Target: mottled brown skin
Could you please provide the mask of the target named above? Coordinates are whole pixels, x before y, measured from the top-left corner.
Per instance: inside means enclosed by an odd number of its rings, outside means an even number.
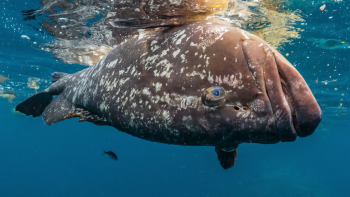
[[[279,142],[294,141],[298,135],[304,137],[313,133],[321,119],[322,113],[312,93],[302,77],[284,57],[259,38],[240,29],[202,22],[192,24],[151,35],[139,35],[118,46],[105,56],[97,65],[73,74],[64,76],[44,91],[28,99],[17,106],[16,110],[28,115],[39,116],[35,98],[47,95],[60,95],[44,110],[44,120],[46,124],[53,124],[75,114],[80,114],[92,122],[104,123],[124,132],[146,140],[170,144],[202,146],[217,146],[218,157],[225,170],[234,164],[236,154],[227,154],[235,157],[227,159],[225,164],[219,156],[232,151],[241,143],[259,143],[270,144]],[[201,96],[206,89],[213,86],[219,86],[225,89],[226,93],[225,101],[219,106],[208,107],[202,103]]]

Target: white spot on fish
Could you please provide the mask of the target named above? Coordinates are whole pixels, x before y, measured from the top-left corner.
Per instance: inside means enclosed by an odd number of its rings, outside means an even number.
[[[156,40],[154,40],[151,42],[151,46],[152,46],[158,43]]]
[[[260,99],[257,99],[252,102],[253,103],[248,104],[249,108],[255,111],[260,112],[261,112],[265,110],[265,105],[264,101]]]
[[[181,63],[187,63],[187,61],[185,55],[186,54],[181,54],[181,59],[182,59]]]
[[[192,71],[192,73],[187,73],[186,75],[187,77],[192,76],[200,76],[201,79],[204,79],[206,75],[205,70],[204,73],[200,73],[196,71]]]
[[[210,70],[208,76],[207,80],[211,83],[215,82],[214,81],[213,75],[212,77],[210,74]]]
[[[173,52],[173,57],[176,58],[176,56],[180,53],[180,49],[177,50]]]
[[[139,40],[144,38],[146,34],[144,29],[138,29],[139,34],[138,38]]]
[[[150,96],[151,94],[152,93],[148,90],[150,89],[146,87],[142,90],[142,94]]]
[[[162,83],[158,82],[152,84],[155,88],[156,92],[160,91],[162,86]]]
[[[108,68],[112,68],[116,66],[118,61],[118,59],[117,59],[113,61],[112,61],[108,64],[105,66]]]
[[[170,50],[168,49],[164,50],[163,50],[160,57],[162,57],[166,55],[168,54],[166,53]]]

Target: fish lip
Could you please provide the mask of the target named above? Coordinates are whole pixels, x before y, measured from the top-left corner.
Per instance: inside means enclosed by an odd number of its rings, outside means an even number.
[[[280,69],[276,61],[275,56],[269,47],[266,47],[265,50],[267,58],[264,68],[265,72],[270,74],[264,74],[264,80],[266,91],[267,96],[270,102],[272,110],[275,120],[275,128],[281,142],[288,142],[295,141],[298,135],[297,130],[297,119],[294,115],[296,114],[295,108],[293,104],[293,96],[292,98],[290,92],[287,88],[287,82],[280,73]],[[285,86],[285,88],[282,87]]]
[[[287,104],[285,107],[287,107],[284,112],[289,111],[284,115],[289,115],[289,117],[285,117],[285,118],[281,120],[278,116],[277,113],[273,107],[272,108],[275,120],[274,122],[276,131],[278,134],[281,142],[288,142],[295,141],[298,134],[296,128],[296,117],[293,117],[293,113],[296,114],[295,111],[291,97],[288,95],[290,94],[288,90],[283,88],[284,84],[283,86],[282,79],[284,83],[285,83],[283,79],[280,77],[279,81],[272,81],[275,83],[281,83],[281,86],[283,94],[279,95],[280,99],[285,99],[285,100]],[[266,89],[266,94],[269,100],[271,105],[273,105],[271,101],[273,99],[271,95],[269,95],[269,91],[272,91],[268,89],[270,88],[265,87]],[[265,84],[268,83],[266,82],[268,81],[264,80]],[[286,127],[290,128],[288,129],[284,128]]]
[[[287,101],[288,106],[289,106],[292,124],[294,131],[298,134],[296,135],[300,136],[300,130],[298,126],[298,121],[296,116],[297,112],[296,113],[295,107],[293,101],[293,100],[290,95],[291,95],[290,90],[289,92],[288,87],[286,83],[280,74],[281,73],[279,73],[281,85],[283,93]]]
[[[275,56],[276,61],[279,74],[281,79],[281,83],[285,82],[284,86],[286,87],[284,93],[288,102],[289,107],[293,118],[292,122],[297,136],[302,137],[306,137],[312,134],[316,129],[322,119],[322,112],[312,92],[304,79],[301,75],[281,54],[277,53]]]

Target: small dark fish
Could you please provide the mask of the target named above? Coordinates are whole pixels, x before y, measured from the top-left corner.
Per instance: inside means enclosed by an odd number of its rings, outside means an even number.
[[[118,158],[115,153],[111,151],[107,151],[103,150],[103,154],[101,155],[107,154],[110,158],[114,160],[118,160]]]
[[[0,74],[0,83],[4,82],[8,80],[8,78]]]
[[[15,92],[11,90],[7,90],[3,91],[0,90],[0,97],[5,98],[7,98],[10,103],[12,103],[13,99],[14,99],[16,94]]]
[[[3,91],[0,91],[0,94],[5,94],[12,95],[16,95],[16,92],[12,90],[7,90]]]

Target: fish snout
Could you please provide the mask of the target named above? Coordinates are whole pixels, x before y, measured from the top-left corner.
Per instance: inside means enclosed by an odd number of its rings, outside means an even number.
[[[294,141],[296,140],[297,136],[304,137],[311,135],[316,129],[322,118],[322,113],[318,104],[306,82],[296,69],[277,51],[260,40],[259,42],[252,40],[246,40],[243,44],[243,51],[246,57],[249,69],[257,85],[268,98],[270,102],[270,109],[274,115],[274,124],[279,136],[279,140],[283,142]]]

